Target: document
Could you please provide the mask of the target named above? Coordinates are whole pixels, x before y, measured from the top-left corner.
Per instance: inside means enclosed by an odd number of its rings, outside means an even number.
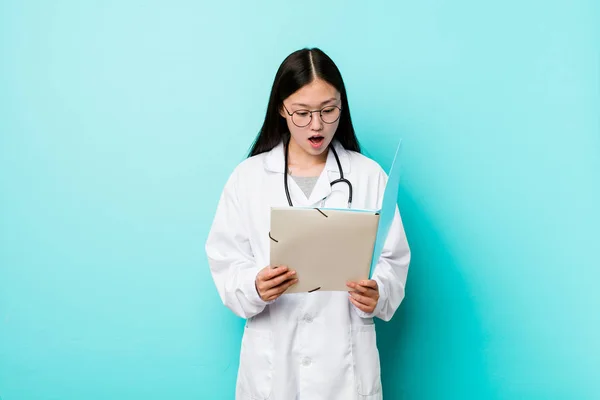
[[[349,291],[346,282],[370,279],[380,256],[396,210],[400,173],[400,164],[398,157],[402,144],[401,140],[397,147],[393,163],[388,176],[381,209],[375,210],[291,207],[271,208],[270,245],[270,265],[285,265],[296,271],[298,283],[289,288],[285,293],[292,293],[322,291]]]

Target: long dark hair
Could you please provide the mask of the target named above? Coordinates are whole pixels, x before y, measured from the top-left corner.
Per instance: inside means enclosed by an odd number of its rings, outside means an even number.
[[[340,72],[331,58],[318,48],[305,48],[291,53],[282,63],[277,71],[271,91],[264,122],[259,133],[256,138],[249,153],[249,157],[270,151],[284,139],[290,138],[286,121],[280,114],[280,110],[285,99],[305,85],[310,83],[317,78],[324,80],[336,88],[341,95],[342,109],[338,127],[334,137],[345,149],[360,152],[360,147],[352,124],[345,86]]]

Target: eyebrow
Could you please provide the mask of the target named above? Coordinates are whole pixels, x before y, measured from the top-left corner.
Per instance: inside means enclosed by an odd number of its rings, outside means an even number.
[[[338,99],[333,97],[321,103],[320,106],[326,105],[325,104],[333,101],[337,101]],[[309,105],[301,103],[292,103],[292,105],[307,107],[308,109]]]

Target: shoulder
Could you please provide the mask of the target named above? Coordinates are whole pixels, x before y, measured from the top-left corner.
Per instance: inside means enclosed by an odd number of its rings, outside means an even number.
[[[266,153],[262,153],[254,156],[249,157],[241,161],[234,169],[233,173],[238,175],[243,176],[250,174],[256,174],[256,172],[264,170],[264,165],[265,161]]]
[[[364,154],[349,150],[346,150],[346,152],[350,161],[352,171],[357,171],[358,173],[367,175],[370,177],[381,177],[379,176],[387,177],[385,172],[378,162],[365,155]]]
[[[264,172],[265,153],[245,158],[234,167],[228,179],[227,186],[237,187],[240,183],[252,181],[256,179],[258,173]]]

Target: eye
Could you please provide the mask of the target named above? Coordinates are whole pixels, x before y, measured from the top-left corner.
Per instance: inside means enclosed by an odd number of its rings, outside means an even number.
[[[300,110],[302,111],[298,111],[294,112],[300,117],[305,117],[309,115],[308,111],[306,111]]]
[[[327,107],[322,110],[322,112],[326,114],[330,114],[336,112],[337,110],[337,108],[333,107]]]

